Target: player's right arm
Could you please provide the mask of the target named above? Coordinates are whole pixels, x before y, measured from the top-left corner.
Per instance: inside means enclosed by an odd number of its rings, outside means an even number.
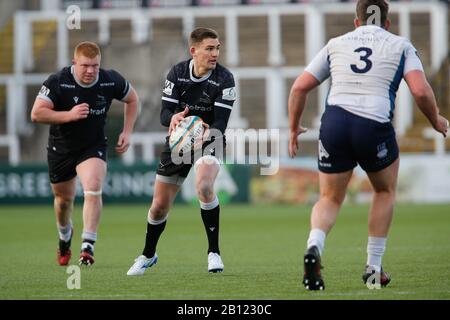
[[[89,114],[89,105],[85,103],[79,104],[75,106],[69,111],[55,111],[53,103],[50,101],[42,99],[37,97],[34,103],[31,113],[31,120],[36,123],[53,124],[61,124],[81,120],[87,118]]]
[[[162,100],[162,107],[160,115],[160,121],[163,126],[169,127],[168,135],[170,135],[175,128],[186,116],[190,109],[187,107],[182,111],[178,113],[174,113],[176,109],[179,104],[179,100],[180,96],[179,87],[176,72],[176,65],[170,71],[167,76],[164,86]]]
[[[301,119],[305,106],[308,93],[315,88],[330,75],[330,72],[327,47],[324,47],[317,55],[301,75],[297,78],[292,86],[289,96],[288,101],[289,127],[290,128],[289,135],[288,151],[291,157],[295,157],[299,148],[298,141],[298,136],[308,130],[301,126]]]
[[[58,96],[60,95],[59,88],[59,83],[58,76],[54,74],[50,76],[47,80],[45,80],[35,100],[31,113],[31,120],[34,122],[48,124],[61,124],[81,120],[87,118],[89,113],[89,104],[84,103],[74,106],[71,110],[63,111],[55,110],[55,104],[58,100]]]

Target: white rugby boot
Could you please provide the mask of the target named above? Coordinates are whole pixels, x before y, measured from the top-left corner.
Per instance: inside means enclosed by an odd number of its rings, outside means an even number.
[[[156,264],[158,259],[156,252],[155,255],[151,258],[147,258],[146,256],[142,255],[141,255],[136,258],[134,263],[128,271],[127,274],[129,276],[138,276],[143,275],[146,269]]]
[[[223,272],[224,266],[224,265],[221,258],[219,254],[212,252],[211,251],[208,255],[208,272],[211,273],[216,273]]]

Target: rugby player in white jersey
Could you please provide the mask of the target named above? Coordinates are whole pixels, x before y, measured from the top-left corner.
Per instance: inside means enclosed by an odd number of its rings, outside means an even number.
[[[382,259],[392,218],[399,165],[399,151],[392,122],[394,112],[396,92],[402,79],[405,80],[418,106],[435,130],[446,136],[448,128],[448,120],[440,115],[433,92],[427,81],[417,52],[409,40],[395,35],[389,32],[388,5],[385,0],[358,0],[356,8],[355,30],[330,40],[293,84],[288,101],[290,133],[289,140],[289,153],[291,157],[296,156],[298,148],[298,136],[307,130],[301,126],[301,119],[308,93],[326,79],[331,76],[331,88],[326,101],[326,108],[321,120],[318,163],[319,171],[320,197],[312,209],[311,220],[311,228],[304,257],[304,270],[303,285],[310,290],[323,290],[325,286],[321,273],[321,257],[323,253],[325,238],[334,225],[346,193],[347,186],[355,166],[359,164],[366,172],[374,190],[373,201],[369,212],[368,229],[367,261],[363,274],[363,282],[367,284],[368,280],[384,288],[390,281],[390,275],[382,269]],[[370,277],[378,274],[378,278]]]

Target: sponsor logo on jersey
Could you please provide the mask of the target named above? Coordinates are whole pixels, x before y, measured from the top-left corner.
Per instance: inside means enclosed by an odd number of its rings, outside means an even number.
[[[65,88],[74,89],[75,87],[75,85],[67,84],[62,83],[61,85],[60,83],[60,86]]]
[[[236,98],[236,94],[235,87],[230,87],[232,88],[227,88],[222,91],[222,98],[223,100],[234,101]]]
[[[188,82],[191,80],[184,78],[178,78],[177,80],[181,82]]]
[[[168,80],[167,81],[166,79],[164,88],[163,93],[170,96],[171,94],[172,96],[172,92],[174,85],[174,83]]]
[[[91,107],[90,112],[90,114],[93,115],[97,116],[102,115],[106,113],[106,107],[101,108],[103,109],[92,109]]]
[[[212,111],[213,106],[206,106],[208,107],[196,105],[189,105],[185,103],[182,103],[182,108],[188,107],[190,110],[197,111]]]
[[[73,98],[74,102],[77,103],[78,103],[79,99],[80,98],[76,96],[74,97]]]
[[[100,86],[103,87],[115,86],[115,82],[110,82],[106,83],[100,83]]]
[[[39,93],[41,95],[48,96],[49,92],[50,94],[50,89],[48,88],[44,85],[43,85],[40,90]]]
[[[208,81],[207,79],[208,83],[212,84],[216,86],[220,86],[220,84],[212,80],[208,79]]]

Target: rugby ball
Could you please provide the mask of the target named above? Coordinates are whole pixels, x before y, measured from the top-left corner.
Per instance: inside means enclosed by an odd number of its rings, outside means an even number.
[[[189,152],[198,148],[202,146],[202,138],[204,131],[203,122],[201,118],[197,116],[189,116],[180,121],[179,123],[172,132],[169,138],[169,144],[171,151],[177,154]]]

